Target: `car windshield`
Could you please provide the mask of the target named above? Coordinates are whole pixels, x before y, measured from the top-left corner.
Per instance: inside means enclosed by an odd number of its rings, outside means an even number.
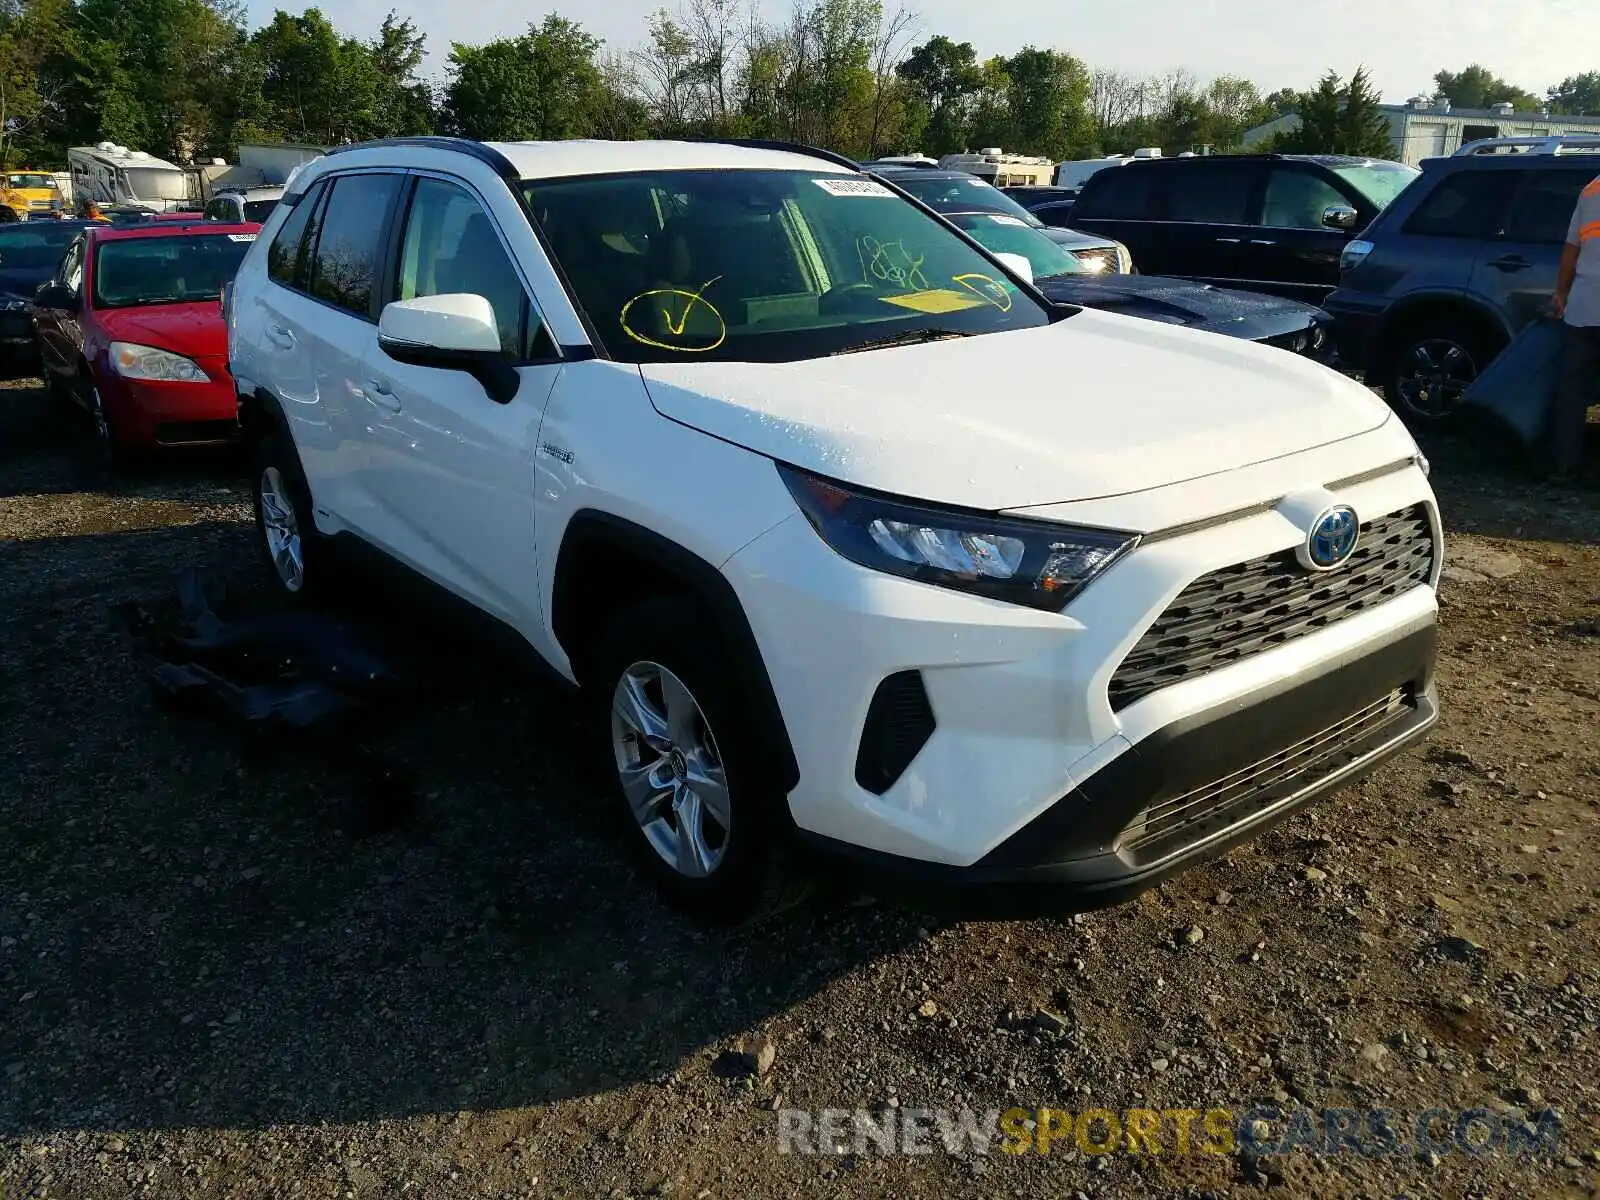
[[[1421,172],[1415,168],[1396,163],[1375,163],[1358,166],[1334,167],[1334,173],[1354,187],[1380,210],[1387,207]]]
[[[525,182],[526,200],[580,304],[612,357],[624,361],[796,361],[862,347],[889,338],[982,334],[1046,324],[1051,318],[1037,302],[1019,291],[995,264],[943,225],[877,182],[858,176],[784,170],[685,170]]]
[[[937,176],[931,178],[908,173],[894,176],[893,183],[940,213],[983,211],[1010,215],[1032,227],[1043,223],[1014,199],[981,179],[964,176]]]
[[[187,182],[184,172],[178,169],[147,168],[128,168],[125,173],[132,196],[142,200],[183,200],[188,198]]]
[[[49,222],[29,222],[18,228],[0,230],[0,269],[14,270],[49,271],[58,265],[67,247],[80,231],[74,227],[53,227]]]
[[[263,223],[270,217],[279,202],[275,199],[254,201],[246,201],[243,206],[244,220],[251,223]]]
[[[14,189],[53,189],[55,185],[53,178],[47,174],[37,173],[12,173],[7,176],[7,185]]]
[[[1090,273],[1076,257],[1040,231],[1007,214],[991,213],[951,214],[950,221],[964,230],[991,252],[1020,254],[1029,260],[1035,281],[1070,274],[1078,275]]]
[[[132,237],[101,242],[96,248],[94,264],[94,305],[99,308],[193,302],[219,298],[223,285],[231,280],[255,236],[251,233]]]

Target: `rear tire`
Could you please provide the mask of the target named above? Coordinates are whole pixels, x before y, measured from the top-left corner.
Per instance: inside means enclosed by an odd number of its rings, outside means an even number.
[[[259,551],[279,594],[299,602],[319,596],[327,587],[325,556],[314,522],[310,494],[290,436],[274,429],[257,440],[252,457],[252,495]]]
[[[1387,403],[1412,428],[1440,428],[1456,420],[1465,391],[1503,347],[1503,343],[1471,318],[1441,315],[1408,322],[1389,338],[1376,380],[1381,386]]]
[[[811,890],[811,879],[794,863],[785,814],[786,796],[771,767],[755,754],[748,700],[740,696],[726,667],[727,652],[708,617],[692,599],[670,598],[648,602],[620,617],[598,643],[584,685],[594,740],[637,862],[668,902],[710,924],[748,924],[798,904]]]

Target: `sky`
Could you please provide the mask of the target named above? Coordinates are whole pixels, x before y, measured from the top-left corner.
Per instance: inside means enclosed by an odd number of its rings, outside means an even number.
[[[980,57],[1011,52],[1027,44],[1069,51],[1093,66],[1146,75],[1184,66],[1205,81],[1220,74],[1244,75],[1267,93],[1280,87],[1309,88],[1327,68],[1346,75],[1364,63],[1388,102],[1398,103],[1431,88],[1434,71],[1478,63],[1537,94],[1570,75],[1600,68],[1600,0],[1318,0],[990,0],[905,0],[920,19],[920,41],[938,33],[973,44]],[[468,0],[461,8],[431,0],[248,0],[253,25],[264,23],[276,7],[299,11],[313,2],[344,32],[366,37],[392,6],[429,36],[429,74],[442,72],[450,41],[480,42],[519,32],[551,10],[576,21],[615,50],[639,45],[648,13],[677,0]],[[770,18],[789,11],[788,0],[755,0]],[[899,0],[883,0],[891,12]]]

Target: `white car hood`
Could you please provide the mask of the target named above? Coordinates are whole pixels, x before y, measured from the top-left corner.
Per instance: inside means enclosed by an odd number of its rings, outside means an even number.
[[[1051,326],[789,363],[679,362],[645,364],[640,368],[654,405],[664,416],[769,457],[865,488],[986,511],[1113,496],[1183,482],[1361,435],[1388,420],[1388,408],[1364,386],[1287,351],[1168,325],[1085,310]]]

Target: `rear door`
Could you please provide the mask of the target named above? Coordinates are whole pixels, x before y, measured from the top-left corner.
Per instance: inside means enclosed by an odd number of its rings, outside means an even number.
[[[1114,239],[1127,245],[1138,268],[1144,274],[1167,274],[1167,227],[1159,218],[1164,167],[1137,163],[1122,167],[1104,169],[1093,175],[1079,194],[1072,216],[1072,228]]]
[[[1274,162],[1267,170],[1259,227],[1244,242],[1247,277],[1257,281],[1253,288],[1319,305],[1338,284],[1340,256],[1355,231],[1363,228],[1375,214],[1371,204],[1346,185],[1304,162]],[[1326,210],[1338,207],[1356,210],[1355,226],[1348,230],[1329,228],[1322,223]]]
[[[1500,173],[1515,178],[1510,203],[1478,258],[1472,279],[1471,289],[1501,310],[1515,333],[1545,311],[1553,294],[1565,236],[1582,189],[1595,178],[1595,166],[1577,168],[1540,168]]]
[[[268,256],[269,285],[258,290],[264,307],[260,361],[255,372],[278,394],[291,421],[295,443],[319,513],[327,522],[366,536],[376,519],[371,499],[361,488],[367,424],[373,408],[362,389],[365,358],[376,342],[377,277],[388,227],[403,178],[398,172],[351,172],[318,180],[279,229]]]
[[[1260,236],[1257,218],[1264,172],[1260,163],[1253,160],[1230,160],[1226,158],[1190,160],[1164,168],[1165,189],[1161,214],[1165,228],[1165,256],[1149,265],[1135,257],[1143,273],[1176,275],[1229,287],[1252,287],[1256,281],[1251,240]]]
[[[1491,246],[1493,234],[1504,222],[1517,172],[1494,169],[1470,169],[1442,176],[1396,229],[1385,227],[1372,234],[1376,245],[1362,274],[1378,269],[1377,281],[1392,280],[1386,291],[1395,298],[1428,294],[1464,293],[1471,284],[1479,262]]]

